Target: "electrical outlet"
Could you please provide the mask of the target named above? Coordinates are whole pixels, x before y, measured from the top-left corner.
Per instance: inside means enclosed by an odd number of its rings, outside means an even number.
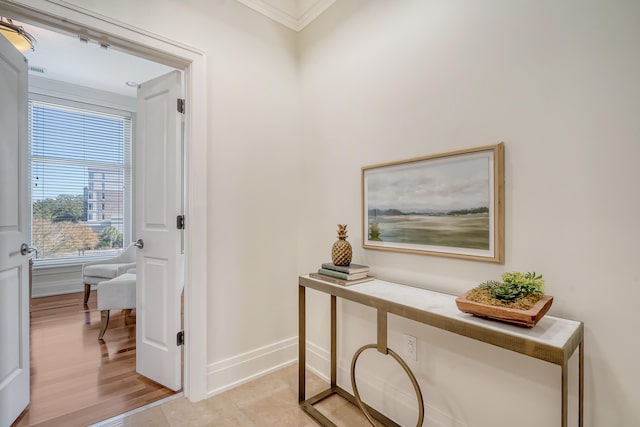
[[[412,336],[407,334],[403,334],[403,347],[404,355],[412,360],[417,361],[417,342],[416,338]]]

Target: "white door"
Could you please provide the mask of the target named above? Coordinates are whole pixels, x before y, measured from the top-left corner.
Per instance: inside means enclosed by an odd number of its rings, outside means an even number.
[[[27,147],[27,61],[4,37],[0,36],[0,152],[0,427],[7,427],[16,419],[29,403],[30,360],[29,355],[29,255],[21,253],[21,245],[30,241],[28,234],[29,226],[29,199]]]
[[[181,231],[177,227],[177,216],[182,214],[182,116],[177,109],[177,101],[181,94],[181,75],[178,70],[142,84],[138,90],[135,161],[136,165],[135,192],[135,233],[139,243],[137,259],[137,303],[136,307],[137,331],[137,372],[173,390],[178,390],[182,387],[181,366],[181,349],[177,344],[177,335],[181,328],[181,311],[182,271],[180,267],[181,253]]]

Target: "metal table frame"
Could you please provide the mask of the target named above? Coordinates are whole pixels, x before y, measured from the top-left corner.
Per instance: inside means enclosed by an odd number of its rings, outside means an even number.
[[[578,426],[584,427],[584,323],[545,316],[546,322],[570,322],[569,328],[571,332],[561,344],[547,342],[543,339],[526,336],[526,332],[516,334],[509,331],[508,326],[501,330],[497,322],[486,323],[485,319],[447,316],[437,312],[423,309],[407,304],[403,304],[362,291],[363,287],[393,285],[409,289],[413,292],[424,293],[424,298],[428,298],[429,294],[446,295],[378,280],[345,287],[305,276],[299,276],[299,338],[298,343],[299,361],[299,377],[298,400],[301,407],[323,426],[338,427],[320,412],[312,406],[335,393],[357,406],[355,397],[337,385],[337,319],[336,314],[338,297],[377,309],[377,351],[387,354],[387,314],[389,313],[426,324],[438,328],[555,364],[561,366],[561,427],[568,427],[568,363],[575,350],[579,348],[578,385]],[[330,295],[331,304],[330,383],[329,388],[307,399],[306,394],[306,288],[313,289]],[[367,410],[377,419],[386,425],[399,426],[397,424],[368,405]],[[447,296],[455,304],[453,296]]]

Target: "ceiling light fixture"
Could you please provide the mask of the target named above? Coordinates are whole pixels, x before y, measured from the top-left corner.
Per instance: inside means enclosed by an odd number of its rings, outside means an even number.
[[[29,49],[34,50],[34,46],[37,40],[21,26],[14,24],[11,19],[0,16],[0,34],[6,38],[15,48],[22,52],[29,50]]]

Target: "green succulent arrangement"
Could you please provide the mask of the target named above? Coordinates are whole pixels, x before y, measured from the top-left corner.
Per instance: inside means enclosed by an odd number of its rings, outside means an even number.
[[[533,272],[521,273],[523,272],[506,272],[502,274],[502,282],[493,280],[485,281],[478,286],[478,289],[487,290],[493,298],[497,299],[504,302],[511,302],[530,295],[544,295],[544,280],[542,276]]]

